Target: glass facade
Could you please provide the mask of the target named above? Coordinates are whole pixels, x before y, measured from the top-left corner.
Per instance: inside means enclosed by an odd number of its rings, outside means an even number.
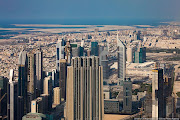
[[[98,42],[91,42],[91,55],[94,56],[92,55],[97,56],[99,55],[99,51]]]

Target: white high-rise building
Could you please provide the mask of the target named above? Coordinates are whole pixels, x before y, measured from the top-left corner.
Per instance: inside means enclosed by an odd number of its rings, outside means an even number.
[[[118,33],[117,35],[117,45],[118,49],[117,53],[118,63],[118,84],[120,84],[120,81],[124,81],[126,74],[126,48],[123,42],[118,38]]]
[[[8,120],[16,120],[18,115],[17,112],[17,106],[18,108],[16,101],[17,103],[18,95],[18,91],[17,93],[18,89],[18,82],[16,81],[14,81],[14,72],[12,68],[10,71],[10,77],[8,85],[7,94],[7,99],[8,97],[7,102],[7,112]]]
[[[60,64],[59,63],[60,59],[64,59],[65,57],[64,51],[65,53],[64,49],[65,51],[65,42],[62,38],[62,40],[59,40],[56,46],[56,65],[58,73],[60,70]]]

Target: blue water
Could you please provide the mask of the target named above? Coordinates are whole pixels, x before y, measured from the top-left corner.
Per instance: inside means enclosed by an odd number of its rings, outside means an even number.
[[[105,18],[106,19],[100,18],[102,19],[53,19],[31,20],[0,20],[0,24],[1,26],[5,25],[9,25],[9,28],[11,25],[9,24],[53,24],[70,25],[100,25],[101,28],[101,25],[130,25],[128,26],[137,25],[150,25],[157,26],[163,23],[159,23],[162,22],[174,21],[171,19],[152,19],[154,18],[148,19],[142,19],[138,18],[134,19],[121,19],[115,18],[117,19]]]

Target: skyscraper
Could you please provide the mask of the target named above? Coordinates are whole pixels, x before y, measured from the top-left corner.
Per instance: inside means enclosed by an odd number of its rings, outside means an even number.
[[[12,68],[10,71],[10,78],[8,83],[7,96],[7,116],[8,120],[18,120],[17,117],[18,116],[17,111],[17,109],[18,105],[17,107],[18,95],[18,82],[14,81],[14,73]]]
[[[17,106],[18,108],[17,103],[18,97],[17,93],[18,87],[18,83],[15,81],[11,81],[13,82],[9,82],[8,87],[8,91],[9,89],[8,94],[8,113],[7,117],[8,115],[8,120],[17,120],[17,116],[19,116],[17,113]]]
[[[53,104],[57,105],[60,104],[61,99],[60,101],[61,97],[60,96],[60,88],[58,87],[54,88],[53,91],[54,95],[53,93],[54,97],[53,95],[54,100],[53,98]]]
[[[52,105],[52,98],[50,98],[50,95],[45,94],[41,94],[40,96],[43,100],[43,105],[44,103],[43,107],[44,105],[43,109],[44,107],[43,111],[44,109],[44,114],[45,114],[51,111]]]
[[[32,52],[28,54],[27,53],[28,59],[28,68],[27,83],[27,103],[28,109],[27,111],[29,114],[31,106],[30,102],[36,97],[36,81],[37,83],[36,78],[36,55]]]
[[[52,78],[52,87],[54,88],[57,84],[57,82],[59,82],[57,78],[57,70],[55,69],[52,70],[52,76],[51,74]]]
[[[94,56],[98,56],[99,54],[99,49],[98,42],[91,42],[91,55]]]
[[[67,78],[67,97],[66,110],[67,115],[66,115],[68,120],[83,120],[87,119],[102,120],[103,118],[104,111],[103,94],[103,75],[102,68],[103,67],[99,66],[99,61],[98,57],[74,57],[76,58],[72,58],[72,62],[71,66],[68,67]]]
[[[35,54],[31,53],[29,54],[28,55],[28,81],[27,85],[28,83],[27,87],[27,91],[32,94],[36,93],[35,92],[35,87],[36,89],[35,83],[36,85],[36,78],[35,80],[36,76],[35,78],[36,73],[35,70],[36,72],[35,65]]]
[[[35,69],[36,73],[36,89],[38,90],[38,94],[40,94],[42,91],[43,85],[42,87],[43,83],[42,81],[43,79],[43,51],[42,53],[41,48],[39,48],[36,52],[36,61],[35,59],[36,67],[36,71]]]
[[[133,63],[133,48],[132,47],[128,47],[127,50],[127,62],[132,63]]]
[[[45,77],[44,80],[44,94],[49,95],[48,98],[48,104],[49,112],[51,110],[52,106],[52,80],[51,76],[47,76],[49,77]]]
[[[142,63],[146,62],[146,47],[142,47],[138,49],[134,54],[134,62],[137,63]]]
[[[62,101],[65,100],[66,100],[66,88],[67,74],[67,64],[65,59],[61,59],[60,61],[60,65],[59,80],[59,86],[61,90],[61,97]]]
[[[17,101],[18,99],[17,104],[17,113],[18,117],[17,115],[17,120],[21,120],[24,114],[27,114],[25,113],[24,112],[24,97],[22,96],[18,96],[18,97]]]
[[[18,70],[18,96],[20,96],[22,97],[19,97],[19,101],[22,105],[23,103],[23,108],[24,108],[23,110],[24,112],[22,116],[27,113],[27,79],[28,63],[27,55],[26,51],[22,50],[24,51],[21,51],[19,55]]]
[[[121,80],[122,82],[125,78],[126,74],[126,48],[123,42],[118,38],[118,33],[117,36],[117,44],[118,50],[117,54],[118,64],[118,79],[119,79],[118,83],[119,85]]]
[[[82,56],[84,56],[84,47],[80,47],[82,46],[78,47],[78,51],[79,57]]]
[[[134,40],[137,41],[135,40],[140,40],[140,33],[141,35],[140,31],[135,31],[133,32],[134,36]]]
[[[56,46],[56,65],[57,69],[56,67],[58,73],[60,69],[59,61],[60,59],[64,59],[65,57],[64,51],[65,53],[64,48],[65,50],[65,44],[66,44],[64,40],[62,39],[63,40],[59,40]]]
[[[42,93],[46,94],[49,94],[50,95],[52,91],[52,81],[51,76],[47,76],[49,77],[45,77],[44,80],[44,92]]]
[[[126,113],[131,114],[132,110],[132,83],[130,79],[131,78],[125,78],[125,80],[123,82],[123,112]]]
[[[108,55],[108,51],[109,50],[105,49],[99,54],[99,62],[100,64],[103,68],[103,79],[108,79],[109,75],[109,70],[110,68],[108,64],[109,62],[107,55]]]
[[[69,39],[66,43],[65,48],[65,58],[67,62],[67,64],[71,64],[72,50],[72,48],[70,44],[70,43]]]
[[[161,69],[155,69],[151,71],[153,72],[152,76],[152,118],[156,120],[158,120],[158,118],[164,118],[165,116],[165,109],[166,109],[165,107],[164,92],[163,93],[164,89],[163,91],[164,87],[163,72],[163,70]]]
[[[1,98],[0,105],[0,114],[1,118],[5,117],[7,114],[7,90],[8,78],[1,76],[0,77],[0,100]]]
[[[71,44],[72,52],[72,57],[76,57],[79,56],[79,53],[77,44]]]
[[[31,101],[31,113],[44,113],[45,109],[44,110],[45,105],[46,104],[42,102],[44,102],[42,97],[40,97],[36,98],[36,99]]]

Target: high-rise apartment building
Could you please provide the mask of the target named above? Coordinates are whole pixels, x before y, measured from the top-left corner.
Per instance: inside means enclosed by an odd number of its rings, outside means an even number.
[[[30,102],[36,97],[36,81],[37,83],[36,78],[36,55],[32,52],[27,54],[28,60],[28,66],[27,81],[27,106],[28,110],[27,108],[27,112],[28,114],[31,110],[30,111],[31,106]]]
[[[14,72],[12,68],[10,71],[10,78],[8,83],[7,96],[7,119],[10,120],[18,120],[17,117],[18,116],[17,111],[17,109],[18,105],[17,107],[18,95],[18,82],[14,81]]]
[[[78,45],[76,44],[69,44],[71,45],[72,53],[72,57],[78,57],[79,56],[79,52]]]
[[[21,120],[24,114],[27,114],[25,113],[24,112],[24,97],[22,96],[18,96],[18,97],[17,101],[18,99],[17,104],[17,113],[18,117],[17,115],[17,120]],[[18,85],[18,87],[19,87],[19,86]]]
[[[65,46],[66,44],[64,40],[62,39],[63,40],[59,40],[56,46],[56,65],[57,69],[56,67],[58,73],[60,69],[59,61],[60,59],[64,59],[65,57],[65,52],[64,54],[65,50]]]
[[[36,71],[35,66],[36,68],[35,63],[35,54],[31,53],[27,55],[28,57],[28,79],[27,77],[28,81],[27,86],[27,91],[32,94],[36,93],[35,92],[36,85],[35,87],[36,83]]]
[[[100,64],[103,68],[103,79],[108,79],[109,75],[109,72],[110,68],[108,64],[109,62],[107,55],[108,55],[108,51],[109,50],[105,49],[99,54],[99,62]]]
[[[49,111],[47,110],[51,110],[49,108],[49,102],[48,101],[49,97],[48,99],[49,95],[43,94],[41,94],[40,97],[37,98],[31,101],[31,113],[41,113],[45,114]]]
[[[52,81],[51,76],[47,76],[49,77],[45,77],[44,80],[44,94],[49,95],[48,98],[48,104],[49,112],[52,107]]]
[[[152,70],[152,118],[156,120],[158,120],[158,118],[164,118],[165,116],[166,109],[165,107],[164,92],[163,93],[164,89],[163,91],[164,87],[163,72],[163,70],[161,69],[156,69]]]
[[[132,83],[130,79],[131,78],[125,78],[125,80],[123,82],[123,112],[129,114],[133,113],[132,112]]]
[[[45,111],[44,106],[45,108],[45,103],[42,102],[44,102],[42,97],[38,97],[37,99],[31,101],[31,113],[44,113],[44,109]]]
[[[94,56],[99,56],[99,47],[98,42],[91,42],[91,55]]]
[[[118,64],[118,77],[119,81],[118,83],[119,85],[121,80],[122,82],[125,78],[126,74],[126,48],[123,42],[118,38],[118,33],[117,36],[117,44],[118,50],[117,54]]]
[[[17,98],[19,98],[19,102],[21,102],[18,104],[23,104],[23,108],[24,107],[23,111],[24,111],[22,116],[27,113],[27,80],[28,66],[28,62],[27,55],[26,51],[22,50],[24,51],[21,51],[19,55],[18,70],[18,96],[21,96]],[[23,99],[23,103],[22,102]]]
[[[66,44],[64,40],[62,39],[63,40],[59,40],[56,46],[56,67],[58,68],[56,68],[59,73],[60,68],[59,63],[60,58],[61,59],[64,59],[65,55],[64,57],[64,52],[65,46]]]
[[[135,40],[140,40],[140,33],[141,35],[140,31],[135,31],[133,32],[134,36],[134,40],[137,41]]]
[[[44,80],[44,92],[42,93],[46,94],[49,94],[50,95],[52,91],[52,81],[51,76],[47,76],[49,77],[45,77]]]
[[[1,118],[5,117],[7,114],[7,97],[6,93],[7,95],[7,90],[8,78],[1,76],[0,77],[0,100],[1,98],[0,105],[0,114]]]
[[[142,47],[138,49],[134,54],[134,62],[137,63],[142,63],[146,62],[146,47]]]
[[[62,102],[64,100],[66,100],[66,88],[67,74],[67,64],[65,59],[61,59],[60,61],[60,65],[59,80],[59,86],[61,90],[61,98]]]
[[[67,62],[67,64],[71,64],[72,52],[72,46],[70,45],[70,41],[68,41],[70,40],[66,41],[65,50],[65,58]]]
[[[133,63],[133,54],[134,56],[133,52],[133,48],[132,47],[128,47],[127,50],[127,62],[132,63]]]
[[[42,94],[39,96],[43,99],[44,107],[44,114],[48,113],[48,110],[50,113],[52,106],[52,98],[49,97],[51,96],[46,94]]]
[[[52,71],[51,77],[52,75],[52,85],[53,89],[58,83],[59,85],[59,82],[57,78],[57,71],[58,70],[54,69]]]
[[[34,57],[36,57],[35,62],[36,68],[35,73],[36,71],[36,88],[39,92],[38,93],[39,95],[42,91],[43,87],[42,85],[43,85],[42,79],[43,81],[43,53],[40,47],[36,52],[36,56]]]
[[[60,89],[61,88],[57,87],[53,89],[53,94],[54,92],[53,96],[54,94],[53,99],[53,104],[57,105],[60,104],[61,99],[60,101],[61,97],[60,96]]]
[[[82,46],[78,47],[78,53],[79,57],[82,56],[84,56],[84,47],[80,47]]]
[[[67,90],[66,109],[66,119],[71,120],[88,120],[92,119],[97,120],[101,120],[103,119],[104,109],[104,105],[103,100],[104,102],[103,95],[103,71],[101,66],[99,66],[99,61],[98,57],[91,56],[93,57],[78,57],[72,58],[72,62],[71,66],[68,67],[67,78]]]

